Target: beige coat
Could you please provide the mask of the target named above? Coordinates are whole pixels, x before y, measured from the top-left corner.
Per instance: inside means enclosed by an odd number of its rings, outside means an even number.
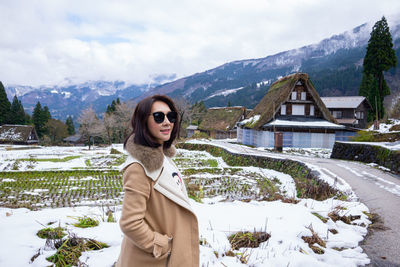
[[[144,267],[158,266],[183,267],[199,267],[199,239],[197,219],[190,206],[185,188],[183,192],[172,182],[171,171],[177,172],[176,166],[170,158],[176,153],[174,147],[164,151],[160,148],[152,148],[134,144],[131,136],[125,149],[131,154],[124,166],[123,184],[125,193],[120,221],[120,226],[124,236],[121,248],[121,252],[116,267],[133,267],[137,266]]]

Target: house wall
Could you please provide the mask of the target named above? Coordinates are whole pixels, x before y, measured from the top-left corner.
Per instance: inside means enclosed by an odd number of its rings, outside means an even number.
[[[332,148],[334,144],[335,140],[335,133],[321,133],[301,132],[297,132],[281,131],[283,134],[283,147],[308,148]],[[238,143],[260,147],[274,147],[274,133],[271,131],[258,131],[251,129],[247,129],[237,128],[237,139]]]
[[[358,121],[358,123],[352,126],[363,129],[367,128],[368,124],[368,108],[364,100],[356,109],[352,108],[329,108],[329,110],[334,117],[338,119],[352,119],[356,118]],[[338,118],[335,114],[336,110],[342,113],[341,117]],[[363,113],[362,117],[358,116],[358,112],[362,112]]]

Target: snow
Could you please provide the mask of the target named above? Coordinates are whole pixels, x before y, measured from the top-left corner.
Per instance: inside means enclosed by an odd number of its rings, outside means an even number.
[[[396,125],[400,124],[400,120],[398,119],[389,119],[390,123],[380,123],[380,125],[378,130],[374,130],[374,126],[372,124],[370,128],[368,128],[368,131],[373,131],[381,133],[387,133],[391,132],[388,130],[395,125]]]
[[[259,119],[260,119],[261,115],[256,115],[254,116],[253,116],[240,122],[241,125],[244,125],[249,123],[252,124],[256,123]]]
[[[18,141],[22,141],[22,137],[20,132],[15,133],[15,128],[10,128],[10,129],[1,133],[0,134],[0,140],[9,140]]]
[[[310,199],[300,199],[297,204],[274,201],[227,201],[221,196],[204,198],[202,203],[190,200],[199,223],[200,238],[207,242],[200,247],[200,266],[335,266],[339,263],[344,266],[358,266],[368,264],[370,261],[359,245],[367,233],[366,225],[371,224],[364,212],[368,212],[368,208],[354,197],[350,197],[348,202],[331,198],[324,201],[318,201]],[[80,237],[92,238],[105,243],[111,247],[96,251],[84,252],[79,259],[89,266],[111,266],[118,258],[123,235],[119,227],[118,221],[121,215],[121,205],[108,207],[113,210],[117,223],[105,222],[104,206],[83,206],[64,208],[47,208],[36,211],[21,209],[0,208],[0,235],[3,242],[0,245],[0,266],[49,266],[46,257],[53,255],[55,250],[45,246],[45,240],[37,237],[35,233],[46,227],[61,226]],[[57,169],[62,170],[85,167],[85,161],[102,156],[109,157],[110,147],[96,148],[87,151],[87,147],[39,147],[39,149],[20,149],[16,146],[4,146],[0,147],[0,170],[16,160],[24,158],[61,158],[78,154],[80,158],[64,162],[36,162],[33,170]],[[227,237],[238,231],[265,231],[272,236],[257,248],[240,248],[234,257],[223,256],[232,249]],[[276,178],[281,182],[280,190],[290,197],[295,197],[296,190],[291,176],[276,171],[249,166],[251,167],[241,167],[242,179],[250,179],[242,175],[253,172],[264,177]],[[325,253],[320,255],[314,253],[301,237],[311,235],[311,228],[326,242]],[[325,224],[312,213],[316,213],[326,218],[331,211],[336,211],[341,215],[359,215],[360,219],[353,221],[353,225],[330,219]],[[216,160],[220,169],[230,167],[220,158],[214,157],[205,152],[178,150],[180,157],[187,157]],[[350,195],[354,194],[349,186],[340,178],[328,173],[321,172],[321,178]],[[99,226],[83,229],[73,226],[77,217],[88,216],[100,220]],[[245,146],[234,145],[228,149],[236,152]],[[28,194],[36,194],[43,191],[37,189],[24,192]],[[223,145],[215,141],[204,141],[196,141],[202,143]],[[32,170],[25,165],[21,163],[20,170]],[[212,174],[202,173],[204,179],[212,178]],[[122,145],[118,144],[111,147],[122,151]],[[39,256],[30,264],[31,259],[39,250]],[[246,264],[240,262],[240,257],[248,259]],[[337,234],[330,233],[332,229],[338,230]],[[239,179],[237,175],[232,175],[231,179]],[[0,183],[12,180],[8,180],[0,178]],[[251,153],[263,152],[253,149]],[[392,185],[394,191],[400,189]],[[87,176],[88,181],[94,177]],[[391,187],[387,182],[384,186]]]
[[[294,126],[314,127],[319,127],[344,128],[344,126],[332,123],[328,121],[323,120],[313,121],[301,121],[283,120],[277,119],[267,124],[267,125],[282,126],[289,126],[287,125]]]
[[[227,95],[235,93],[240,90],[244,88],[245,87],[240,87],[238,88],[232,89],[220,90],[210,96],[205,99],[206,100],[207,100],[214,97],[219,96],[227,96]]]

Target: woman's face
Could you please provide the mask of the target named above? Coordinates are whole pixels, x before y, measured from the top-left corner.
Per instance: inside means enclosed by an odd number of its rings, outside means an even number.
[[[151,113],[147,121],[147,126],[150,132],[150,133],[158,143],[162,144],[170,139],[172,130],[174,126],[174,123],[169,122],[168,118],[167,118],[166,114],[171,111],[171,110],[167,104],[161,101],[155,101],[152,106]],[[152,114],[156,112],[163,112],[165,115],[164,121],[161,123],[156,123]]]

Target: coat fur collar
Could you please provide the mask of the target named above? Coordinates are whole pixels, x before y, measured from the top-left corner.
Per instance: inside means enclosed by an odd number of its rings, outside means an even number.
[[[176,150],[174,145],[167,149],[163,149],[162,146],[155,148],[149,147],[134,143],[134,134],[128,140],[126,144],[125,149],[133,158],[135,158],[141,162],[147,170],[151,172],[161,168],[163,164],[164,160],[164,155],[168,157],[172,157],[176,154]]]

